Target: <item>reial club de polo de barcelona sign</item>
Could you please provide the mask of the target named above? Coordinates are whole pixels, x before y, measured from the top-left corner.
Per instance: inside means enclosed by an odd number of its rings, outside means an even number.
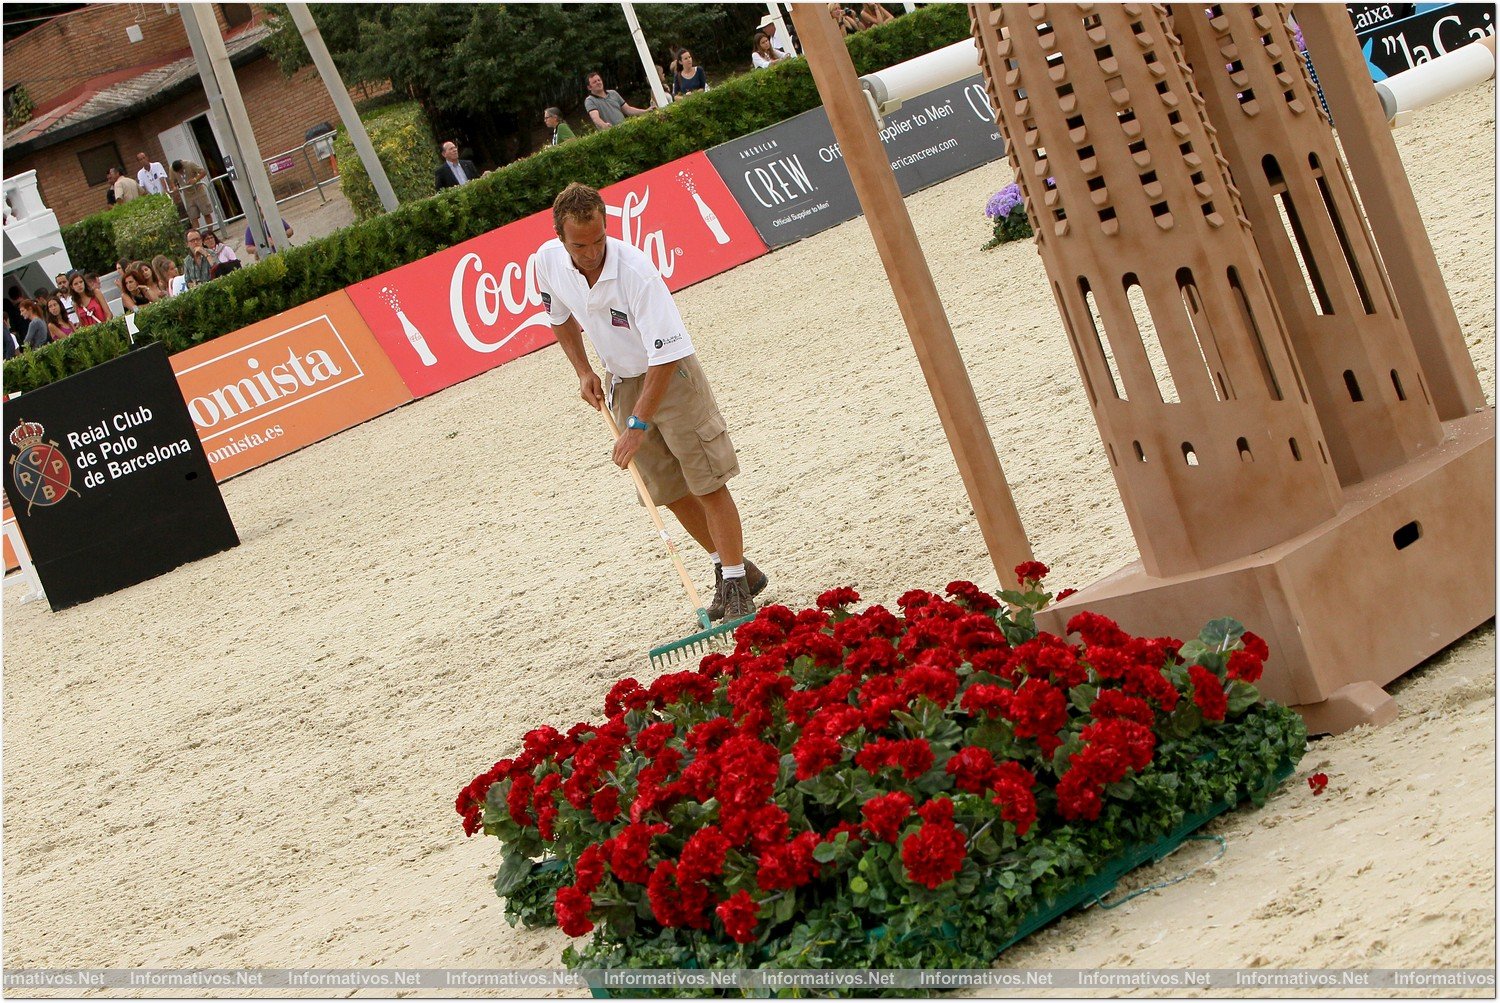
[[[6,489],[49,602],[54,612],[139,583],[183,564],[236,546],[239,542],[164,350],[155,343],[7,402],[5,414]]]

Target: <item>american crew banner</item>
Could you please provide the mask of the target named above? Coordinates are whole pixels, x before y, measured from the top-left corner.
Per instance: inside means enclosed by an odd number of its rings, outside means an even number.
[[[860,215],[860,206],[824,109],[819,107],[769,128],[707,151],[709,159],[767,246],[783,246]],[[979,73],[972,77],[905,102],[901,108],[887,116],[880,136],[902,193],[907,195],[1003,157],[1005,152]],[[995,188],[1011,180],[1008,171],[997,173]]]

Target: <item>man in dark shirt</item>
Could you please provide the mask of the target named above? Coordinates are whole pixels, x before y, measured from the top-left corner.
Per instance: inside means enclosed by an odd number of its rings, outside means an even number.
[[[435,176],[436,185],[439,190],[462,185],[480,176],[479,172],[471,160],[460,159],[457,145],[451,140],[444,143],[442,147],[443,163],[436,169]]]

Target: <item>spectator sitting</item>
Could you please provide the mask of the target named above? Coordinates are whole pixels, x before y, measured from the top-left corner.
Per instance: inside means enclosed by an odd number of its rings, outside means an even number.
[[[41,309],[34,301],[23,297],[17,302],[28,331],[22,341],[23,348],[36,349],[50,343],[51,338],[48,326],[41,314]]]
[[[183,276],[186,288],[194,288],[211,280],[213,266],[216,262],[203,245],[203,239],[199,230],[188,230],[185,236],[187,251],[183,266]]]
[[[851,9],[838,2],[833,2],[828,5],[829,12],[832,19],[841,29],[845,35],[851,35],[857,33],[861,30],[861,25]]]
[[[459,152],[455,142],[451,140],[442,144],[443,163],[435,170],[435,179],[438,190],[460,186],[480,176],[478,171],[472,160],[460,159]]]
[[[258,260],[258,248],[251,227],[247,226],[243,241],[244,250],[251,259]],[[295,233],[287,220],[283,217],[282,222],[285,235],[289,238]]]
[[[114,194],[114,204],[120,204],[138,198],[142,195],[142,190],[135,180],[124,176],[118,167],[110,167],[107,173],[107,178]]]
[[[601,131],[622,123],[626,118],[649,113],[647,109],[637,108],[628,104],[615,89],[605,89],[601,75],[593,71],[585,80],[590,94],[585,100],[585,108],[594,126]]]
[[[204,249],[211,255],[212,270],[211,275],[215,278],[241,267],[241,263],[233,248],[229,245],[220,241],[212,228],[202,231]]]
[[[704,68],[697,65],[690,50],[683,48],[678,55],[678,69],[673,78],[672,92],[674,99],[685,95],[693,91],[700,90],[705,92],[709,89]]]
[[[862,3],[859,13],[859,19],[862,27],[867,29],[894,21],[895,17],[880,3]]]
[[[151,262],[140,262],[133,268],[148,298],[152,303],[170,295],[166,280],[155,270],[155,259]]]
[[[76,271],[70,276],[70,288],[78,317],[78,328],[105,322],[110,319],[112,314],[107,304],[99,293],[97,276]]]
[[[157,285],[163,289],[166,297],[174,296],[183,290],[184,280],[173,261],[165,255],[157,255],[152,259],[151,266]]]
[[[751,56],[752,68],[765,68],[787,58],[786,54],[774,46],[772,36],[763,32],[757,31],[752,37],[752,51]]]
[[[122,309],[125,314],[132,314],[141,307],[151,302],[135,271],[131,270],[126,270],[121,273],[120,285]]]
[[[40,301],[45,305],[45,314],[44,318],[48,326],[50,339],[56,341],[71,335],[75,329],[66,311],[60,302],[57,293],[53,294]]]
[[[552,135],[550,145],[557,145],[568,140],[576,138],[576,134],[562,118],[559,107],[552,106],[544,110],[544,124],[552,130]]]

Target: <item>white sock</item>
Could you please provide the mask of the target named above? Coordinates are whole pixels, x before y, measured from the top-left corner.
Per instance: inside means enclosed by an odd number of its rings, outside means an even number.
[[[721,564],[721,560],[719,555],[717,552],[713,552],[708,555],[713,564],[717,566]]]
[[[725,579],[738,578],[744,578],[746,574],[744,563],[732,566],[723,566],[723,575]]]

